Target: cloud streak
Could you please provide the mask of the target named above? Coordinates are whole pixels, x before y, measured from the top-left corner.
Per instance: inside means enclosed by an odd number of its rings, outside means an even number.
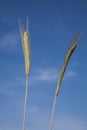
[[[58,129],[62,130],[60,129],[65,130],[86,130],[87,128],[87,124],[86,120],[82,120],[81,118],[70,115],[66,114],[68,115],[64,114],[60,116],[59,117],[58,119],[57,117],[54,123],[54,129]]]
[[[65,79],[68,79],[76,76],[77,75],[75,71],[71,70],[67,70],[69,71],[66,71],[65,76],[64,75]]]
[[[10,49],[8,48],[14,49],[14,48],[17,44],[19,42],[18,33],[15,31],[11,32],[10,32],[6,34],[0,38],[0,49]]]
[[[48,81],[52,80],[52,81],[56,79],[57,79],[58,75],[58,73],[53,69],[38,69],[36,72],[35,76],[33,76],[34,81],[35,80],[42,81]]]
[[[87,121],[84,119],[79,118],[81,117],[76,117],[76,116],[69,113],[65,113],[65,111],[61,111],[63,112],[59,112],[61,113],[57,115],[59,116],[55,118],[57,119],[55,119],[53,125],[53,129],[66,130],[86,130],[87,128]],[[33,118],[32,121],[33,121],[32,124],[36,124],[36,126],[34,130],[37,129],[35,130],[40,130],[40,129],[44,130],[44,128],[47,129],[46,127],[49,127],[49,114],[45,113],[39,113],[42,111],[34,111],[34,115],[32,112],[31,117]],[[38,127],[39,125],[39,129]]]
[[[39,81],[37,82],[42,81],[50,82],[49,81],[51,82],[57,80],[58,80],[59,74],[59,72],[55,69],[39,69],[29,78],[33,81]],[[65,79],[71,78],[75,76],[76,76],[76,72],[72,70],[68,70],[67,72],[66,70],[65,77],[64,75]]]
[[[46,83],[44,84],[49,83],[53,83],[57,81],[58,81],[59,73],[56,69],[48,68],[45,69],[41,68],[39,70],[38,68],[35,72],[34,70],[29,77],[29,86],[35,86],[42,82]],[[19,92],[15,92],[21,87],[23,90],[25,86],[25,82],[26,80],[24,75],[24,77],[22,76],[16,76],[6,81],[3,82],[5,83],[1,83],[2,88],[1,86],[0,89],[0,93],[7,95],[11,95],[9,96],[15,95],[15,97],[18,93]],[[64,80],[69,80],[67,79],[72,78],[76,76],[76,72],[72,70],[67,70],[69,71],[66,71],[64,78]]]

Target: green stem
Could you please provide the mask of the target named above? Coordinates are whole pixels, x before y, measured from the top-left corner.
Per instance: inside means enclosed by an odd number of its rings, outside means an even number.
[[[28,76],[26,76],[26,87],[25,96],[24,109],[24,115],[23,122],[23,126],[22,130],[25,130],[26,120],[26,112],[27,104],[28,92]]]

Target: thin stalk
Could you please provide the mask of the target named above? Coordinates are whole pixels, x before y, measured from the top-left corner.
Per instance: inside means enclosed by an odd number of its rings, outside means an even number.
[[[54,116],[55,109],[57,96],[55,94],[53,105],[51,118],[50,122],[50,126],[49,130],[52,130],[52,128]]]
[[[24,115],[23,122],[23,126],[22,130],[25,130],[26,120],[26,113],[27,105],[28,93],[28,76],[26,76],[26,87],[25,96],[24,109]]]

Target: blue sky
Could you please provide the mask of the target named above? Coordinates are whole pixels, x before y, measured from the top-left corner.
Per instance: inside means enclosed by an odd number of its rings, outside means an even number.
[[[21,19],[22,24],[26,25],[26,15],[29,19],[29,27],[31,43],[31,66],[29,80],[29,91],[27,109],[27,117],[26,130],[48,130],[49,128],[51,113],[55,91],[56,89],[58,78],[68,47],[73,37],[77,31],[81,29],[86,30],[87,26],[87,0],[68,1],[70,0],[63,1],[65,0],[57,1],[59,0],[30,0],[22,1],[24,0],[19,1],[17,0],[13,1],[9,0],[8,1],[2,0],[0,2],[0,130],[22,130],[23,112],[24,103],[25,85],[25,70],[23,53],[19,30],[18,19]],[[87,81],[86,77],[87,71],[86,67],[87,65],[86,55],[87,51],[87,31],[83,36],[69,62],[66,72],[64,76],[59,95],[57,98],[57,101],[55,113],[53,125],[53,130],[87,130],[87,100],[86,102],[87,96]]]

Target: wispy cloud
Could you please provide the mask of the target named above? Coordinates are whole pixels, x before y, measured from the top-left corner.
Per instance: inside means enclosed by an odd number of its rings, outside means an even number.
[[[1,125],[0,130],[19,130],[19,128],[14,126],[10,126],[12,125],[8,126],[2,126]]]
[[[38,105],[32,104],[34,105],[27,108],[29,108],[27,112],[27,117],[29,117],[28,121],[27,119],[27,129],[37,130],[41,130],[41,129],[43,130],[49,128],[50,113],[47,113],[47,111],[44,111],[42,107],[41,107],[37,104]],[[63,113],[60,113],[54,120],[54,121],[53,125],[54,129],[67,130],[86,130],[87,128],[87,123],[86,121],[81,119],[81,118],[70,115],[67,113],[66,115],[63,111]],[[56,80],[58,80],[58,76],[59,74],[57,70],[52,68],[47,68],[45,69],[41,68],[36,71],[32,72],[31,77],[30,75],[30,80],[29,82],[31,86],[33,82],[34,82],[38,84],[38,82],[43,82],[41,81],[48,82],[50,81],[50,83]],[[12,89],[17,86],[17,87],[22,86],[20,87],[25,87],[25,77],[15,77],[15,78],[7,82],[4,87],[1,88],[4,88],[5,87],[4,91],[6,95],[6,93],[7,93],[11,95],[15,95],[17,94],[16,92],[17,90]],[[71,78],[72,77],[76,75],[76,73],[75,72],[71,70],[67,70],[66,73],[65,77]],[[11,130],[9,129],[13,130],[17,130],[16,129],[14,125],[12,126],[10,125],[5,128],[4,126],[0,127],[0,129],[5,130],[7,129]],[[20,104],[21,106],[21,101]],[[1,93],[1,89],[0,91]]]
[[[66,79],[76,76],[76,72],[72,70],[67,70],[69,71],[66,71],[65,75],[65,79]]]
[[[57,79],[58,75],[58,71],[57,73],[55,69],[51,69],[47,68],[48,69],[38,69],[36,72],[35,76],[31,77],[35,80],[44,81],[50,81],[51,80],[52,81],[56,79]]]
[[[10,49],[8,48],[14,49],[14,48],[17,44],[19,42],[18,33],[15,31],[11,32],[10,32],[1,37],[0,38],[0,49]]]
[[[66,114],[64,111],[60,114],[59,113],[57,118],[56,116],[56,120],[55,118],[53,125],[53,129],[66,130],[86,130],[87,128],[87,121],[85,119],[81,119],[81,118],[76,116],[69,113]],[[39,113],[42,111],[36,111],[36,114],[34,111],[33,119],[35,119],[31,121],[34,121],[32,123],[36,124],[37,122],[36,130],[40,130],[40,129],[44,130],[43,127],[44,129],[44,125],[46,130],[46,127],[49,127],[49,119],[48,121],[49,117],[49,114],[45,113]],[[42,119],[41,117],[42,115]],[[39,122],[40,121],[42,122]],[[39,125],[39,128],[38,127]]]
[[[30,77],[32,82],[33,80],[34,82],[37,81],[44,81],[49,82],[50,81],[51,82],[57,80],[58,80],[59,75],[59,71],[56,69],[49,68],[51,69],[48,68],[46,69],[39,69]],[[76,76],[76,72],[72,70],[67,70],[69,71],[66,71],[64,78],[66,79]]]
[[[58,113],[58,118],[56,115],[56,119],[55,117],[53,124],[53,129],[66,130],[86,130],[87,128],[87,122],[83,117],[83,119],[80,117],[78,117],[69,113],[67,113],[64,111],[62,111],[62,113],[61,111],[59,115]],[[31,122],[32,126],[31,125],[28,125],[28,128],[30,128],[34,130],[38,130],[42,129],[43,130],[49,128],[49,116],[50,118],[49,111],[47,114],[47,111],[42,110],[39,108],[35,106],[34,105],[35,109],[33,107],[33,111],[28,111],[27,115],[28,114],[29,114],[31,118]],[[29,122],[27,123],[29,124]]]
[[[1,85],[0,90],[0,94],[2,94],[6,96],[9,96],[7,95],[12,96],[18,96],[19,93],[17,92],[20,87],[22,88],[25,87],[25,78],[16,76],[16,77],[10,79],[6,81],[5,81],[2,83],[1,83],[0,87]]]
[[[45,68],[47,69],[41,68],[40,69],[38,68],[37,70],[32,72],[29,77],[29,85],[32,86],[37,85],[41,82],[48,83],[50,83],[58,81],[59,73],[56,69],[50,68]],[[16,88],[21,88],[19,87],[23,88],[25,87],[25,83],[26,79],[24,75],[24,77],[22,76],[15,76],[15,77],[10,79],[6,81],[3,82],[5,83],[1,83],[2,88],[1,86],[0,89],[0,93],[7,95],[14,96],[15,94],[15,96],[19,93],[15,91],[19,90]],[[72,70],[67,70],[69,71],[66,71],[64,78],[64,80],[68,80],[68,79],[73,77],[76,76],[76,72]]]
[[[56,118],[56,122],[54,124],[54,129],[59,128],[59,129],[68,130],[86,130],[87,128],[87,124],[86,120],[82,119],[79,117],[74,116],[70,115],[66,114],[68,115],[65,114],[60,116],[58,117],[60,118]]]
[[[26,77],[24,76],[25,77],[21,76],[16,76],[12,78],[9,78],[11,79],[4,81],[5,82],[1,83],[0,92],[2,94],[12,96],[17,96],[18,92],[17,93],[18,88],[20,88],[21,86],[22,90],[25,86]],[[32,72],[30,76],[29,77],[29,85],[32,86],[36,85],[34,86],[38,85],[39,82],[45,82],[46,83],[50,81],[51,82],[55,81],[58,77],[58,73],[53,69],[39,69],[37,70]]]
[[[33,106],[27,107],[29,108],[27,112],[27,122],[26,129],[38,130],[42,130],[47,129],[49,128],[50,114],[47,109],[47,112],[46,109],[43,108],[42,110],[42,107],[36,105],[35,107],[35,105]],[[63,130],[87,130],[87,122],[84,118],[78,117],[69,113],[66,113],[65,111],[61,111],[63,112],[59,112],[61,113],[57,115],[59,116],[56,115],[56,119],[55,117],[53,124],[53,129],[56,130],[56,129]],[[0,126],[0,129],[3,130],[15,130],[21,129],[17,127],[17,129],[16,128],[15,124],[8,124],[8,126],[3,126],[5,125]],[[21,128],[21,125],[20,126]]]

